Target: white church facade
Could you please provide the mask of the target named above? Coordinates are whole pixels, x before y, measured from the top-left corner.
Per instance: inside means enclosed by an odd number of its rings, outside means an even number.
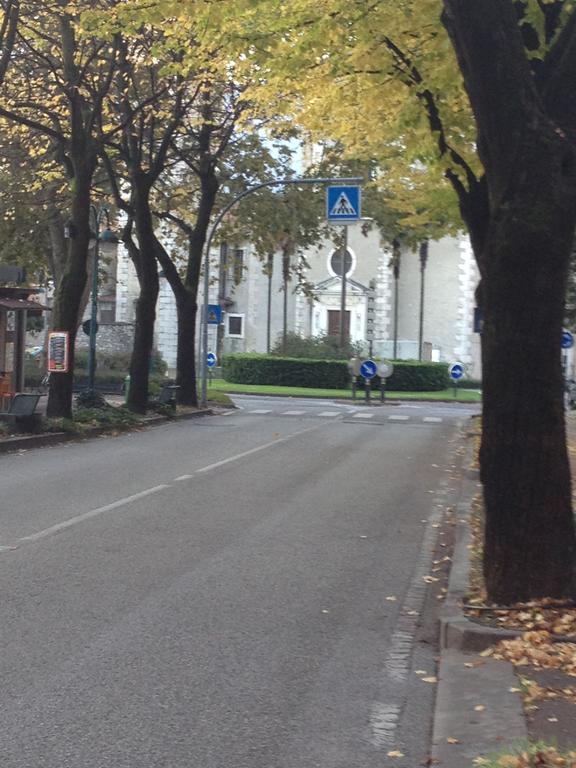
[[[345,265],[345,325],[349,338],[378,358],[424,359],[448,362],[459,361],[465,365],[469,378],[480,379],[480,339],[474,328],[474,294],[478,281],[478,273],[468,238],[463,235],[429,242],[424,266],[418,250],[400,248],[399,268],[394,271],[392,249],[382,241],[377,228],[367,229],[365,221],[348,225],[348,244]],[[210,304],[220,305],[223,309],[221,326],[209,325],[209,349],[225,354],[232,352],[265,352],[276,343],[284,328],[305,337],[323,334],[338,335],[342,302],[342,257],[329,238],[302,253],[307,268],[302,264],[301,272],[311,290],[311,296],[295,289],[297,284],[294,276],[288,283],[288,291],[284,291],[282,253],[277,253],[264,265],[248,244],[228,248],[225,260],[218,248],[211,255]],[[172,370],[176,364],[176,310],[170,287],[162,276],[157,313],[155,344]],[[138,285],[132,264],[120,247],[118,257],[116,321],[131,323],[134,318],[134,303],[138,293]]]

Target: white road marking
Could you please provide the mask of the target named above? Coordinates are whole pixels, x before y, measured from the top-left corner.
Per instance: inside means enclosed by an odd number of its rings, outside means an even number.
[[[370,413],[355,413],[353,418],[364,419],[369,419],[373,418],[374,414]]]
[[[291,410],[283,412],[279,415],[288,416],[297,416],[304,415],[306,411],[294,410]]]
[[[88,511],[19,539],[17,544],[37,541],[43,539],[91,519],[125,506],[131,503],[170,488],[170,484],[161,484],[140,492],[117,500],[109,504]],[[245,457],[268,449],[275,445],[286,442],[306,433],[321,429],[324,425],[316,425],[278,439],[212,464],[206,466],[196,470],[196,474],[201,474],[233,462]],[[171,482],[181,482],[185,480],[192,479],[195,475],[183,475],[176,478]]]
[[[118,500],[109,504],[86,512],[59,523],[20,539],[21,542],[30,542],[42,539],[83,522],[87,520],[127,505],[134,501],[141,499],[159,492],[170,487],[169,485],[163,484]]]
[[[443,419],[439,417],[423,417],[423,422],[434,423],[440,423],[444,420]]]
[[[234,414],[234,410],[229,410],[229,411],[219,414],[224,417],[230,416]],[[240,409],[242,409],[241,407]]]
[[[271,409],[257,409],[249,411],[249,413],[254,414],[262,415],[272,413]]]
[[[388,417],[389,422],[390,421],[405,421],[409,420],[409,416],[405,415],[392,415]]]
[[[401,711],[400,706],[393,704],[387,704],[376,702],[372,705],[370,718],[371,738],[372,744],[376,747],[381,749],[394,744],[397,726]]]
[[[340,412],[332,411],[322,411],[324,412],[319,412],[317,415],[321,417],[332,417],[340,415]]]
[[[235,455],[223,460],[219,461],[196,470],[196,474],[201,474],[212,470],[257,453],[268,449],[273,446],[286,442],[306,433],[320,429],[321,425],[317,425],[315,426],[301,430],[293,434],[274,440],[262,445]]]

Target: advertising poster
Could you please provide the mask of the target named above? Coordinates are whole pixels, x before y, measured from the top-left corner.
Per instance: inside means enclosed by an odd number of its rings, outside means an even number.
[[[69,336],[68,332],[53,331],[49,333],[48,340],[48,373],[64,373],[68,372],[69,360]]]

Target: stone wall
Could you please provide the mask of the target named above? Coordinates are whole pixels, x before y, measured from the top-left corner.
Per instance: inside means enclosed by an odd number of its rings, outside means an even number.
[[[107,324],[103,323],[99,324],[98,331],[96,338],[97,352],[99,351],[110,354],[130,353],[132,349],[134,336],[134,324],[125,322],[116,322]],[[89,345],[89,337],[80,329],[77,335],[76,342],[76,349],[88,349]]]

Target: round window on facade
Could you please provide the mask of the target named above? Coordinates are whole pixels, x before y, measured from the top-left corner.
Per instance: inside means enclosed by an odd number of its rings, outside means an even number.
[[[342,277],[342,248],[334,250],[329,259],[329,271],[335,276]],[[347,248],[344,261],[344,272],[347,278],[352,274],[354,267],[354,258],[350,250]]]

